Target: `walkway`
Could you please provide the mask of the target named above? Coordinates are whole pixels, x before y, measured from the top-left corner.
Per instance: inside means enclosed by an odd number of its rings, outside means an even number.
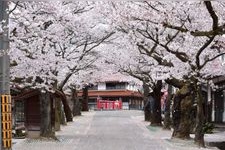
[[[165,131],[160,128],[146,127],[148,123],[143,121],[143,112],[139,111],[128,110],[126,111],[107,111],[85,112],[82,116],[74,118],[74,122],[68,123],[68,126],[63,126],[61,131],[57,132],[57,137],[60,141],[50,141],[45,139],[39,140],[26,139],[24,140],[14,140],[13,150],[76,150],[172,150],[176,149],[185,150],[191,149],[190,150],[198,149],[192,143],[188,141],[184,143],[179,141],[173,141],[169,140],[171,135],[171,131]]]

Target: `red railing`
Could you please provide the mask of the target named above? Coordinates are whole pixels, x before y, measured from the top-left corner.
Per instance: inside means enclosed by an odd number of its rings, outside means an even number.
[[[98,98],[97,103],[97,109],[100,110],[117,110],[122,109],[122,101],[120,100],[113,101],[107,100],[99,100]]]

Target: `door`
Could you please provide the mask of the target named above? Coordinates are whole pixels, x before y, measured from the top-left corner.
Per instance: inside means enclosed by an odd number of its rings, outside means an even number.
[[[215,94],[215,109],[214,107],[215,111],[215,122],[218,123],[222,123],[223,121],[224,104],[224,95],[222,90],[218,91],[216,91]]]
[[[25,112],[26,116],[25,115],[26,122],[26,128],[29,130],[40,130],[40,118],[41,120],[40,113],[40,103],[38,95],[36,95],[27,99],[26,100],[26,106],[25,104],[26,114]]]

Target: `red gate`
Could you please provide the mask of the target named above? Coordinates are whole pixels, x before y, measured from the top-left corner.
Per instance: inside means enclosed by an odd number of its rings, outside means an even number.
[[[97,109],[100,110],[117,110],[122,109],[122,101],[120,100],[113,101],[107,100],[99,100],[98,98],[97,103]]]

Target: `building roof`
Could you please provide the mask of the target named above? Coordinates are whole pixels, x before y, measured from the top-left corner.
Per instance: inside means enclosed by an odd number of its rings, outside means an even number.
[[[24,100],[33,96],[38,96],[40,93],[40,91],[36,89],[30,89],[26,91],[24,91],[21,93],[15,96],[13,96],[13,99],[16,100]],[[51,94],[62,98],[62,99],[66,99],[66,98],[65,94],[58,90],[56,90],[55,93],[51,93]]]
[[[144,96],[140,93],[141,92],[126,90],[104,90],[100,91],[98,90],[89,90],[88,93],[88,97],[140,97],[140,98]],[[78,97],[81,97],[83,92],[81,91],[79,92],[78,93]]]
[[[106,76],[107,75],[103,76],[100,76],[98,80],[96,81],[99,82],[127,82],[132,83],[130,82],[135,83],[141,85],[141,84],[140,80],[137,79],[133,77],[121,74],[122,73],[117,73],[113,74],[110,74]]]

